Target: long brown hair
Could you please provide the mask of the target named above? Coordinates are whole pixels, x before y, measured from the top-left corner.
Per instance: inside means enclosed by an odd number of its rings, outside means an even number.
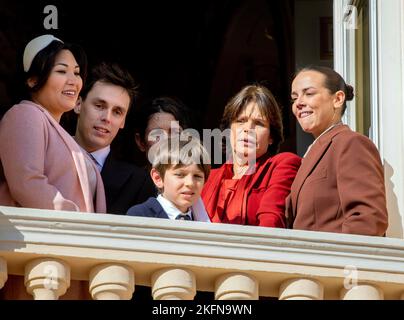
[[[270,133],[273,143],[268,148],[267,154],[275,155],[279,150],[280,144],[284,141],[283,131],[283,127],[281,111],[279,106],[270,90],[259,84],[254,84],[243,87],[235,96],[233,96],[225,107],[220,126],[221,130],[228,129],[247,105],[251,102],[255,102],[261,114],[269,121]]]

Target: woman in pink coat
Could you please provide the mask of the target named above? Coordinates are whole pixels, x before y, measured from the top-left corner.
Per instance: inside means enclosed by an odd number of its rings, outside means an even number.
[[[30,41],[25,48],[23,60],[27,92],[27,99],[12,107],[4,116],[0,123],[0,205],[34,208],[88,212],[105,212],[105,200],[104,189],[100,175],[93,162],[74,140],[59,124],[62,114],[74,108],[86,74],[87,61],[85,54],[79,47],[65,43],[51,35],[42,35]]]

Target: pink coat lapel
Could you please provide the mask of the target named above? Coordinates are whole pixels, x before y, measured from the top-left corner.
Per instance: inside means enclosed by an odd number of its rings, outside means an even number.
[[[35,104],[34,105],[44,112],[50,123],[55,129],[61,137],[71,152],[77,171],[86,207],[87,212],[96,211],[93,204],[93,197],[90,190],[89,186],[88,175],[87,169],[84,157],[85,157],[84,153],[74,140],[44,108],[39,105]],[[97,189],[99,186],[99,181],[100,179],[98,171],[94,163],[94,167],[97,173]]]

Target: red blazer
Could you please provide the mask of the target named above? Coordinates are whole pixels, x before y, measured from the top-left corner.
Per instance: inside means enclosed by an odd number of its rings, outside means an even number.
[[[228,163],[217,169],[212,170],[202,192],[202,198],[205,204],[206,209],[212,222],[228,223],[272,227],[285,227],[285,200],[289,193],[291,185],[298,170],[302,159],[293,153],[281,153],[272,157],[264,156],[257,160],[255,173],[251,175],[245,175],[240,180],[246,179],[243,183],[245,187],[240,201],[242,205],[239,212],[235,215],[229,216],[227,212],[218,208],[219,191],[225,179],[230,179],[233,175],[232,164]]]

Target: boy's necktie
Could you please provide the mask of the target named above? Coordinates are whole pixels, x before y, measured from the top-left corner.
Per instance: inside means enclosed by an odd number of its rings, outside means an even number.
[[[192,220],[192,218],[187,214],[178,214],[176,218],[176,220]]]

